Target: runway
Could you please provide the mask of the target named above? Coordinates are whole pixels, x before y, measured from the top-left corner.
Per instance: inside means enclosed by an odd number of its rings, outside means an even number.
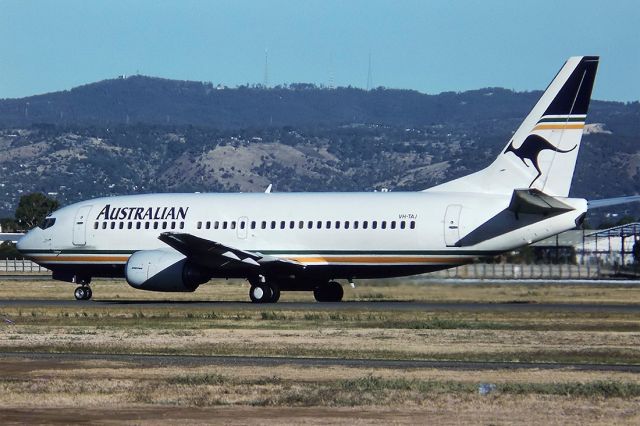
[[[494,370],[547,370],[570,369],[578,371],[606,371],[640,373],[640,365],[634,364],[598,364],[576,363],[514,362],[452,361],[424,360],[355,359],[335,358],[248,356],[211,356],[189,355],[101,354],[69,353],[0,352],[0,360],[7,360],[13,358],[48,362],[105,361],[134,363],[141,368],[177,366],[181,367],[220,366],[231,367],[238,366],[275,367],[288,365],[302,367],[328,367],[335,366],[351,368],[427,369],[443,369],[463,371]]]
[[[187,309],[236,310],[241,309],[253,311],[273,310],[292,311],[397,311],[470,312],[524,312],[627,313],[640,313],[640,304],[603,304],[525,303],[519,302],[497,303],[414,302],[410,301],[355,301],[332,303],[302,302],[281,302],[274,304],[257,304],[242,301],[189,301],[103,300],[98,299],[87,301],[39,299],[13,299],[11,300],[0,300],[0,307],[17,307],[26,308],[49,307],[73,307],[110,308],[114,309],[123,308],[178,308]]]

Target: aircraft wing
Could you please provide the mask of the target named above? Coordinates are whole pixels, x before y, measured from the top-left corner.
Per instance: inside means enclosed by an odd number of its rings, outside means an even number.
[[[640,195],[636,195],[632,196],[626,196],[613,198],[594,200],[588,200],[588,209],[591,209],[605,207],[622,204],[633,202],[640,201]]]
[[[160,235],[159,239],[184,255],[198,265],[212,269],[235,269],[239,268],[266,269],[279,269],[285,271],[297,272],[306,267],[302,264],[291,260],[262,254],[257,252],[243,250],[186,233],[165,232]]]

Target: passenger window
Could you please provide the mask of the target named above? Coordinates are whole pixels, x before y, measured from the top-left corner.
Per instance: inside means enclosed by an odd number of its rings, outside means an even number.
[[[210,229],[211,225],[211,222],[209,221],[207,221],[205,225],[206,230],[207,229]]]
[[[381,223],[381,227],[382,229],[386,229],[387,223],[386,221],[382,221]]]
[[[245,229],[245,227],[246,225],[244,221],[240,221],[239,224],[240,229]]]
[[[401,229],[405,229],[406,225],[406,223],[404,220],[400,222],[400,227]]]
[[[145,229],[150,229],[150,222],[145,222]]]
[[[363,221],[363,229],[367,229],[368,227],[368,221]]]
[[[390,226],[391,224],[391,229],[396,229],[396,221],[391,221]]]
[[[132,229],[133,228],[133,224],[132,222],[128,222],[127,227],[128,229]]]
[[[285,229],[285,221],[281,221],[280,224],[280,229]]]
[[[220,225],[220,222],[219,221],[215,221],[214,224],[214,229],[217,229],[215,230],[219,229]]]
[[[336,229],[340,229],[340,221],[335,221],[335,227]]]
[[[184,222],[180,222],[179,228],[182,229],[184,229]]]
[[[313,221],[308,221],[307,224],[307,229],[312,229],[313,227]]]
[[[251,229],[256,229],[256,223],[257,222],[253,221],[251,223]]]
[[[162,222],[162,229],[167,229],[167,222]]]
[[[294,229],[295,225],[295,222],[294,221],[290,221],[289,226],[290,229]]]
[[[317,221],[317,229],[322,229],[322,221]]]
[[[345,221],[344,226],[345,229],[349,229],[350,225],[349,221]]]
[[[202,229],[202,223],[203,222],[199,221],[197,223],[197,229]]]
[[[122,229],[120,230],[124,229],[124,222],[119,222],[119,229]]]
[[[275,229],[276,227],[276,221],[271,221],[271,229]]]
[[[94,224],[94,229],[98,229],[99,228],[99,224],[100,223],[96,222]]]
[[[231,229],[236,229],[236,221],[231,221]]]
[[[353,226],[354,229],[358,229],[359,225],[359,221],[354,221]]]
[[[371,227],[373,228],[371,229],[377,229],[377,221],[372,221]]]
[[[266,221],[262,221],[261,224],[261,229],[266,229],[267,223]]]
[[[171,229],[174,230],[175,228],[176,223],[172,221],[171,224]],[[209,227],[206,228],[209,229]]]
[[[331,221],[326,221],[326,229],[331,229]]]
[[[116,224],[115,222],[111,222],[111,226],[110,226],[112,230],[115,229]]]
[[[298,229],[303,229],[304,227],[304,221],[299,221],[298,227],[300,228]]]
[[[158,222],[154,222],[153,225],[153,229],[158,229]]]
[[[411,221],[410,224],[410,229],[415,229],[415,221]]]
[[[102,225],[102,229],[106,229],[107,227],[107,222],[103,222]]]
[[[227,221],[223,221],[222,224],[222,229],[225,230],[227,229]]]

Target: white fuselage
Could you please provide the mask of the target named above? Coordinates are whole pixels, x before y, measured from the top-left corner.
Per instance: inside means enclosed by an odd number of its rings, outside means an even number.
[[[388,192],[384,193],[250,193],[228,194],[148,194],[95,199],[67,206],[53,213],[54,225],[48,228],[31,230],[19,243],[19,249],[37,262],[49,268],[80,273],[86,270],[93,276],[120,276],[130,255],[139,250],[171,249],[157,238],[163,232],[186,233],[243,250],[290,259],[308,266],[310,271],[332,278],[384,277],[432,271],[470,262],[479,257],[488,256],[513,249],[575,227],[577,218],[586,211],[586,201],[581,199],[562,199],[576,210],[550,217],[517,215],[507,210],[510,198],[504,195],[469,193],[422,192]],[[235,275],[221,270],[212,276]]]

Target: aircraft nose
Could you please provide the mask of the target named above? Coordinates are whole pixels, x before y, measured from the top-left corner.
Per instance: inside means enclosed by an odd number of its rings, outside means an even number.
[[[25,251],[29,250],[30,245],[30,240],[32,240],[33,236],[33,232],[29,231],[18,240],[16,244],[16,249],[23,255]]]

